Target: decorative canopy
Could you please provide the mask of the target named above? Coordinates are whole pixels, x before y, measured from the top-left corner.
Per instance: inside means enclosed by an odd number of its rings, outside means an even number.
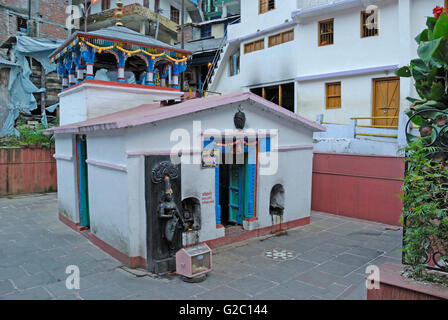
[[[90,32],[76,32],[59,48],[50,55],[50,61],[58,65],[58,71],[63,79],[63,89],[74,85],[84,80],[84,73],[86,73],[86,79],[95,79],[123,82],[136,83],[149,86],[153,86],[179,88],[179,76],[186,68],[188,57],[191,56],[191,52],[174,47],[153,38],[121,26],[110,27]],[[137,61],[133,61],[131,70],[124,70],[129,67],[127,60],[132,57],[138,57]],[[102,54],[109,53],[108,61]],[[110,56],[115,57],[115,62],[111,63]],[[102,73],[96,73],[99,69]],[[106,74],[109,78],[105,80]]]

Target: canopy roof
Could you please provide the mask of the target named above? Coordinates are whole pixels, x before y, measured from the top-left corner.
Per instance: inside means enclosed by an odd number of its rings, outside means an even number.
[[[185,55],[191,55],[191,51],[182,50],[158,40],[122,26],[113,26],[94,31],[88,32],[82,32],[78,31],[76,32],[56,50],[50,55],[50,58],[57,58],[57,55],[66,49],[71,47],[76,40],[81,37],[84,38],[90,38],[108,41],[116,43],[122,43],[142,47],[160,49],[184,54]]]

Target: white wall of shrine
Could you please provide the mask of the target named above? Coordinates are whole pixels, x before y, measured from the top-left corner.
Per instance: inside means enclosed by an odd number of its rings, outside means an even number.
[[[144,104],[158,104],[163,100],[179,100],[183,93],[179,91],[167,90],[160,90],[148,88],[137,88],[130,85],[115,83],[99,83],[91,80],[87,80],[72,88],[68,88],[59,94],[60,102],[60,125],[62,125],[79,122],[107,114],[124,110]]]
[[[263,106],[253,102],[242,101],[241,103],[221,106],[217,109],[212,109],[159,122],[125,129],[85,132],[87,139],[87,152],[89,199],[91,230],[98,238],[131,257],[147,257],[145,186],[145,156],[153,154],[168,154],[179,141],[170,139],[174,129],[181,129],[190,136],[189,150],[197,157],[198,163],[182,164],[182,198],[195,197],[201,202],[202,227],[199,233],[199,242],[225,237],[225,229],[217,227],[215,205],[216,194],[215,168],[202,168],[200,163],[201,133],[212,128],[221,131],[227,129],[234,130],[233,116],[241,105],[247,117],[245,131],[250,132],[260,129],[278,129],[278,153],[259,154],[259,158],[269,157],[273,174],[262,174],[270,165],[259,165],[256,210],[256,220],[244,223],[244,228],[250,230],[273,226],[269,211],[270,191],[275,184],[282,184],[285,189],[285,209],[283,222],[293,221],[309,217],[311,202],[312,155],[312,131],[295,123],[280,118]],[[76,179],[75,161],[58,160],[58,191],[59,202],[70,209],[71,214],[67,217],[75,222],[78,217],[76,191],[73,183]],[[69,155],[69,149],[73,148],[71,135],[57,135],[56,154]],[[193,121],[201,121],[201,130],[194,130]],[[197,144],[193,146],[193,137],[199,139]]]

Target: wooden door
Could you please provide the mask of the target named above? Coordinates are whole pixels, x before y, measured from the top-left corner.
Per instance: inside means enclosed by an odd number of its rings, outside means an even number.
[[[379,119],[373,119],[372,124],[378,126],[398,126],[398,119],[400,104],[400,80],[396,77],[391,78],[382,78],[373,80],[373,117],[395,117],[397,118]]]

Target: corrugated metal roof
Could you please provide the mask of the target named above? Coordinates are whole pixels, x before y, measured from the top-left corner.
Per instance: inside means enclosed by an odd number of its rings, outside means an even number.
[[[202,40],[189,42],[184,44],[184,49],[193,52],[193,54],[197,54],[205,52],[216,51],[223,40],[222,38],[209,38],[211,39],[206,39]],[[180,45],[177,45],[178,48],[180,48]]]
[[[312,131],[325,131],[326,129],[318,124],[262,98],[250,92],[239,93],[221,96],[210,97],[202,99],[194,99],[170,106],[161,106],[158,104],[147,104],[122,111],[105,115],[91,119],[85,121],[47,129],[45,133],[72,133],[127,128],[174,118],[218,107],[249,100],[257,103],[267,111],[274,113],[284,119],[291,121],[297,125]]]
[[[52,57],[66,47],[78,36],[90,36],[104,39],[113,41],[115,40],[124,42],[133,43],[140,45],[154,47],[158,47],[164,49],[183,52],[187,54],[192,54],[189,51],[180,49],[165,43],[152,37],[145,35],[125,27],[119,26],[113,26],[105,28],[88,32],[77,31],[56,50],[49,56]]]

